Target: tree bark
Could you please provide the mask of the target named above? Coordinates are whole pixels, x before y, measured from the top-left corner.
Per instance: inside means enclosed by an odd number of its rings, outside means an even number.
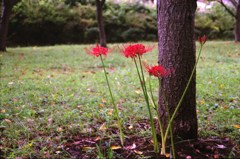
[[[237,0],[229,0],[234,7],[237,8],[238,2],[237,4]]]
[[[235,42],[240,42],[240,0],[238,0],[237,11],[236,11],[235,26]]]
[[[96,4],[97,18],[98,25],[99,31],[100,45],[104,47],[107,47],[106,38],[106,36],[104,28],[103,20],[102,9],[105,2],[105,0],[96,0]]]
[[[158,63],[168,68],[173,68],[175,71],[169,77],[165,77],[160,80],[159,89],[159,113],[163,124],[163,128],[166,129],[168,122],[168,108],[170,116],[172,115],[181,97],[186,86],[190,76],[195,63],[195,57],[196,50],[195,46],[194,29],[194,20],[196,8],[196,0],[158,0],[157,10],[158,12],[158,44],[159,52]],[[173,127],[173,131],[174,139],[195,139],[198,135],[197,131],[198,127],[197,123],[196,104],[196,74],[195,74],[189,87],[181,106],[174,119],[172,127]]]
[[[236,16],[232,10],[226,6],[224,2],[222,1],[224,0],[219,0],[221,1],[218,1],[224,8],[232,17],[236,18]],[[232,1],[231,3],[233,4]]]
[[[12,9],[14,5],[17,1],[18,0],[2,0],[2,11],[0,19],[0,51],[6,51],[6,45],[8,29],[9,20],[11,13]]]

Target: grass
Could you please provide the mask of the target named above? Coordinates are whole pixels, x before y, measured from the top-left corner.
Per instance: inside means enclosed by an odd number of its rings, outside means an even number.
[[[69,154],[60,147],[63,143],[80,133],[88,135],[95,135],[108,136],[99,129],[104,122],[107,128],[112,127],[116,127],[113,117],[111,102],[109,97],[100,59],[86,55],[84,48],[89,45],[64,45],[62,46],[9,48],[7,53],[1,53],[0,100],[1,105],[0,110],[0,148],[5,154],[4,158],[13,159],[17,157],[28,158],[46,158],[50,156],[53,158],[69,158]],[[240,45],[232,42],[208,42],[204,47],[201,59],[197,69],[197,108],[199,123],[199,134],[203,137],[215,136],[229,138],[240,143],[240,135],[238,126],[240,121]],[[147,118],[148,116],[143,97],[133,62],[129,59],[124,59],[116,49],[105,59],[105,63],[108,68],[110,82],[114,96],[120,107],[123,120],[125,125],[134,125],[138,120]],[[156,64],[157,60],[157,50],[155,49],[149,54],[143,56],[149,63]],[[144,136],[149,135],[150,131],[134,132],[139,135]],[[154,81],[156,95],[157,97],[157,81]],[[131,131],[126,126],[124,131]],[[110,45],[110,47],[117,47],[117,45]]]

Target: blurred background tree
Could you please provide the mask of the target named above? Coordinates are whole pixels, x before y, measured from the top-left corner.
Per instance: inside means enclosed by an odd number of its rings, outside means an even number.
[[[9,20],[12,10],[13,6],[19,1],[17,0],[2,0],[0,9],[1,8],[0,25],[0,51],[6,51],[6,43],[8,31]]]
[[[240,0],[207,0],[208,3],[208,1],[213,2],[218,2],[231,17],[232,15],[232,19],[233,18],[235,22],[234,23],[234,32],[235,42],[240,42]]]
[[[105,31],[103,19],[103,9],[105,2],[105,0],[95,0],[96,6],[96,14],[98,25],[99,35],[100,45],[104,47],[107,47],[107,44]]]
[[[196,14],[195,23],[195,33],[199,36],[204,34],[208,35],[208,38],[213,39],[234,39],[234,31],[233,33],[234,27],[234,18],[225,11],[225,9],[219,4],[217,3],[211,7],[212,8],[205,12],[199,12]]]
[[[240,42],[240,0],[229,0],[227,1],[231,4],[230,8],[225,4],[223,0],[220,0],[218,1],[225,9],[235,20],[235,28],[234,26],[235,30],[234,34],[235,36],[235,42]]]

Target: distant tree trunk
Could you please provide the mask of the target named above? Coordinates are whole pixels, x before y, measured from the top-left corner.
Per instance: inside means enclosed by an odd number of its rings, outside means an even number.
[[[230,0],[230,1],[232,4],[236,9],[236,14],[230,9],[225,4],[223,1],[224,0],[221,0],[217,1],[220,3],[231,16],[235,18],[235,25],[234,30],[235,42],[240,42],[240,0]]]
[[[6,44],[8,29],[9,20],[11,13],[11,11],[14,5],[17,1],[18,0],[2,0],[2,11],[0,19],[0,51],[6,51]]]
[[[236,14],[235,29],[235,42],[240,42],[240,0],[238,0],[238,2]]]
[[[170,117],[175,109],[181,97],[186,86],[191,73],[195,63],[195,54],[196,50],[195,46],[194,29],[194,20],[196,8],[197,7],[196,0],[158,0],[157,10],[158,12],[158,44],[159,52],[158,63],[168,68],[172,68],[176,71],[168,77],[161,79],[160,83],[159,96],[159,111],[163,126],[166,130],[168,119],[167,109],[166,105],[168,105]],[[196,110],[196,73],[191,83],[181,106],[173,122],[173,132],[175,139],[195,139],[198,135],[197,130],[198,130]]]
[[[106,47],[107,46],[106,41],[106,37],[104,28],[103,19],[102,11],[104,3],[105,3],[105,0],[96,0],[96,4],[97,18],[98,25],[99,31],[100,45],[104,47]]]

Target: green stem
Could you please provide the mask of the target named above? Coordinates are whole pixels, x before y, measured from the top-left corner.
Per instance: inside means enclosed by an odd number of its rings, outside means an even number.
[[[145,81],[145,79],[143,69],[140,55],[138,55],[138,58],[140,66],[142,76],[143,84],[145,90],[145,94],[147,91]]]
[[[138,68],[137,63],[135,58],[133,58],[134,60],[135,65],[137,69],[138,74],[140,81],[140,83],[142,87],[143,92],[147,106],[149,114],[150,121],[152,133],[153,136],[154,148],[155,153],[158,153],[159,151],[157,138],[156,131],[152,115],[150,106],[148,96],[146,90],[147,90],[146,88],[144,76],[142,68],[141,60],[140,59],[140,55],[139,57],[139,61],[142,74],[142,79],[140,73],[140,72]]]
[[[172,123],[168,123],[170,124],[170,132],[171,144],[173,156],[173,159],[177,158],[176,157],[175,152],[174,142],[172,128]],[[168,116],[168,120],[170,121],[170,116],[168,104],[166,98],[165,94],[164,96],[163,94],[165,105],[166,103],[166,108]]]
[[[156,106],[155,100],[153,94],[151,83],[151,76],[149,74],[149,86],[151,97],[152,98],[155,109],[157,109],[157,104]]]
[[[174,111],[172,116],[168,124],[164,138],[164,142],[166,142],[167,136],[169,132],[170,126],[172,123],[176,114],[180,107],[182,103],[183,99],[185,96],[189,86],[191,82],[193,76],[196,69],[197,64],[199,60],[202,49],[202,44],[199,51],[198,57],[193,69],[187,84],[185,89],[176,108],[175,111]]]
[[[105,77],[107,82],[108,87],[112,102],[112,103],[114,107],[114,112],[115,116],[117,119],[118,124],[120,133],[120,140],[123,147],[124,144],[124,135],[122,131],[122,125],[121,121],[119,117],[119,114],[117,106],[115,103],[112,92],[110,86],[106,70],[105,65],[103,61],[102,55],[100,55],[101,61],[102,61],[102,65],[104,70]]]
[[[166,150],[165,149],[165,143],[163,142],[164,140],[164,133],[162,125],[160,118],[160,116],[157,105],[156,104],[153,94],[151,83],[151,76],[149,76],[149,85],[150,91],[152,102],[154,106],[155,110],[157,113],[158,122],[160,130],[161,135],[162,149]]]

